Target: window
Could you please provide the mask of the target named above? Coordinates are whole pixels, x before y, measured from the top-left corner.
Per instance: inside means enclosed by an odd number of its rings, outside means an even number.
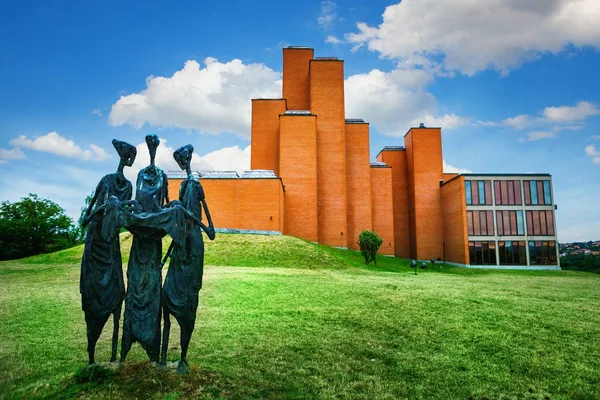
[[[536,181],[523,181],[525,197],[525,205],[550,205],[552,202],[550,190],[550,180],[538,180]]]
[[[554,236],[555,234],[553,216],[553,210],[542,210],[540,211],[526,211],[527,225],[528,223],[527,229],[528,235]]]
[[[494,181],[495,196],[495,205],[522,205],[521,188],[521,184],[519,180],[512,180],[506,181]]]
[[[556,248],[556,241],[529,241],[529,249],[530,265],[557,265]]]
[[[485,199],[486,201],[485,195],[485,191],[484,182],[482,181],[478,181],[479,200],[479,204],[485,204]]]
[[[523,211],[519,210],[506,210],[502,211],[496,211],[497,234],[501,236],[507,236],[511,235],[514,236],[524,235],[525,231],[523,215]]]
[[[465,182],[466,198],[466,202],[468,205],[472,204],[471,189],[471,181],[467,181]]]
[[[544,200],[544,204],[551,204],[550,185],[550,181],[546,180],[544,181],[543,182]]]
[[[525,241],[498,241],[498,247],[499,259],[500,265],[527,265],[526,252],[525,245]]]
[[[493,211],[486,211],[468,210],[467,213],[467,217],[468,235],[473,236],[494,236]]]
[[[469,243],[469,247],[470,265],[496,265],[496,247],[494,241],[470,241]]]
[[[480,181],[472,180],[474,181],[465,181],[466,201],[467,205],[492,205],[492,198],[491,181],[478,180]]]

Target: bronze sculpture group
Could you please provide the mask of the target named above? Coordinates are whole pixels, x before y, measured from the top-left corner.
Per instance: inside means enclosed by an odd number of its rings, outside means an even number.
[[[156,135],[150,134],[146,138],[151,160],[150,165],[140,171],[137,178],[135,200],[131,200],[133,185],[124,177],[123,168],[133,164],[137,152],[134,146],[116,139],[112,142],[120,157],[120,163],[116,173],[106,175],[100,181],[83,219],[83,227],[89,224],[81,266],[80,289],[87,328],[89,364],[94,364],[95,347],[103,328],[112,313],[114,321],[111,362],[116,361],[120,315],[123,301],[125,305],[120,362],[124,361],[133,343],[139,342],[151,360],[165,366],[170,329],[170,316],[174,316],[181,328],[181,356],[177,369],[179,373],[188,370],[187,350],[195,325],[199,291],[202,285],[204,254],[203,230],[211,241],[215,239],[215,231],[201,184],[193,175],[190,168],[194,147],[189,144],[176,150],[173,155],[180,168],[188,173],[181,185],[178,200],[169,201],[167,176],[154,162],[159,140]],[[127,270],[127,290],[124,284],[119,234],[121,227],[126,229],[134,235]],[[172,258],[163,284],[162,280],[162,238],[168,234],[173,240],[166,256]],[[164,318],[161,353],[161,316]],[[209,225],[202,223],[203,210]]]

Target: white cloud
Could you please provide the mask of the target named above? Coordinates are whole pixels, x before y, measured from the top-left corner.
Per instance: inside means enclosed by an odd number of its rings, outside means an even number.
[[[262,64],[244,64],[239,58],[226,63],[219,62],[214,58],[209,57],[204,60],[205,67],[201,68],[198,62],[191,60],[186,62],[182,70],[177,71],[170,77],[147,77],[146,82],[147,87],[143,91],[123,96],[112,106],[109,117],[109,123],[114,126],[129,124],[139,129],[146,123],[154,126],[175,127],[187,129],[194,129],[202,133],[218,134],[224,132],[231,132],[245,138],[250,138],[251,98],[260,98],[281,97],[281,75]]]
[[[444,159],[443,162],[443,172],[446,173],[472,173],[472,171],[468,169],[461,168],[455,167],[449,164],[448,165]]]
[[[600,140],[600,135],[593,135],[592,138],[594,140]]]
[[[0,159],[5,160],[3,161],[10,160],[14,160],[25,159],[27,158],[20,148],[16,147],[9,150],[0,148]]]
[[[73,140],[67,139],[61,136],[56,132],[51,132],[46,135],[38,137],[34,139],[28,139],[25,135],[21,135],[17,138],[13,139],[9,142],[12,146],[27,148],[38,151],[50,153],[64,157],[73,158],[89,161],[102,161],[110,157],[103,148],[93,144],[89,145],[91,150],[82,150]]]
[[[338,19],[337,13],[336,12],[337,6],[335,2],[330,0],[326,0],[321,2],[321,7],[319,15],[317,21],[320,26],[325,29],[330,29],[333,25]]]
[[[207,58],[205,69],[194,61],[188,61],[182,70],[178,71],[170,77],[148,77],[146,90],[121,97],[112,107],[108,122],[113,125],[131,124],[139,129],[145,124],[193,129],[205,133],[218,134],[222,132],[231,132],[249,139],[251,116],[251,98],[276,98],[281,96],[281,74],[261,64],[244,65],[239,59],[223,64],[212,58]],[[435,97],[422,89],[433,80],[433,72],[420,69],[409,69],[410,65],[400,64],[394,71],[384,72],[376,69],[367,73],[351,76],[345,81],[346,115],[350,117],[364,118],[370,122],[382,133],[395,136],[401,135],[412,125],[417,126],[420,121],[432,125],[440,125],[447,129],[464,125],[468,119],[454,114],[438,115]]]
[[[100,109],[93,109],[92,112],[93,115],[97,115],[101,117],[103,116],[103,115]]]
[[[600,114],[600,109],[594,104],[584,101],[579,101],[575,107],[566,106],[554,107],[548,107],[544,109],[543,114],[549,121],[558,122],[568,122],[579,121],[587,119],[588,117]]]
[[[498,122],[493,121],[479,122],[480,125],[489,126],[507,126],[516,129],[523,129],[534,126],[552,125],[551,130],[558,131],[563,129],[570,130],[579,130],[583,127],[582,123],[588,118],[596,115],[600,115],[600,108],[595,104],[585,101],[580,101],[574,106],[551,106],[543,109],[538,116],[534,116],[527,114],[521,114],[514,117],[510,117]],[[577,123],[581,125],[571,125]]]
[[[596,149],[595,144],[591,144],[591,145],[586,146],[584,150],[587,156],[591,157],[594,164],[600,164],[600,152]]]
[[[423,89],[433,78],[430,72],[416,69],[396,69],[390,72],[385,72],[375,69],[367,73],[354,75],[346,79],[345,86],[346,115],[350,118],[363,118],[374,125],[378,132],[392,136],[402,136],[410,126],[417,126],[421,121],[428,125],[434,125],[449,129],[466,124],[469,119],[452,114],[437,116],[437,103],[435,97]]]
[[[556,133],[554,132],[542,131],[534,131],[528,133],[526,138],[522,138],[518,140],[521,142],[532,141],[537,141],[543,139],[552,138],[556,138]]]
[[[551,128],[554,130],[560,130],[562,129],[574,131],[578,131],[582,129],[583,129],[583,125],[572,125],[570,126],[555,126]]]
[[[467,125],[471,119],[467,117],[462,117],[455,114],[446,114],[442,116],[436,117],[430,115],[426,115],[422,120],[417,121],[417,119],[413,120],[412,126],[417,126],[419,122],[423,122],[426,126],[437,127],[441,127],[445,129],[454,129],[463,126]]]
[[[329,34],[325,40],[325,43],[334,44],[334,45],[339,44],[346,43],[342,40],[341,40],[335,36]]]
[[[523,63],[538,59],[542,54],[562,52],[569,44],[578,47],[589,46],[600,47],[600,8],[597,0],[426,0],[404,0],[386,8],[380,26],[373,27],[361,22],[357,24],[357,32],[345,34],[345,40],[356,45],[366,45],[369,49],[380,53],[382,57],[409,60],[421,58],[427,63],[442,66],[445,71],[459,71],[464,74],[471,75],[489,68],[497,70],[504,74],[513,69],[520,67]]]
[[[202,160],[212,166],[216,170],[234,170],[240,173],[250,169],[250,164],[251,146],[249,145],[242,150],[237,146],[228,147],[217,150],[202,156]]]
[[[0,165],[7,164],[8,162],[8,161],[0,159]]]
[[[508,118],[502,121],[504,124],[517,129],[522,129],[532,124],[534,119],[528,115],[520,115],[513,117]]]

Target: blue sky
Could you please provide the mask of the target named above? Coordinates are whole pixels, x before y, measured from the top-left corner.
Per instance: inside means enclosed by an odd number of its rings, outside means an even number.
[[[119,160],[111,144],[112,137],[141,146],[135,165],[125,169],[130,180],[149,162],[143,136],[153,131],[162,138],[156,163],[166,170],[177,170],[171,155],[174,148],[191,142],[196,150],[195,169],[249,169],[250,98],[280,96],[282,48],[289,45],[313,46],[317,56],[337,56],[345,61],[347,118],[362,118],[371,123],[371,158],[385,145],[402,145],[404,132],[419,123],[442,126],[446,170],[513,173],[538,172],[553,174],[559,241],[600,240],[600,78],[600,8],[595,0],[479,0],[405,0],[401,2],[341,1],[261,2],[249,6],[247,1],[212,2],[122,1],[87,2],[47,1],[3,2],[0,19],[0,200],[16,201],[31,192],[58,202],[75,219],[85,198],[104,174],[115,171]]]

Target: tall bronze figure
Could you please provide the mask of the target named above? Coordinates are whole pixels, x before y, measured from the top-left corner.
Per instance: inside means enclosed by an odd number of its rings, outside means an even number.
[[[194,329],[198,304],[198,295],[202,286],[204,255],[203,229],[211,241],[215,239],[215,229],[207,206],[203,189],[198,179],[192,175],[190,166],[193,150],[193,145],[189,144],[180,148],[174,152],[174,157],[181,169],[187,171],[187,179],[182,182],[179,193],[179,200],[187,211],[186,226],[187,240],[181,244],[175,243],[172,246],[171,260],[165,280],[163,288],[162,298],[164,321],[163,339],[161,353],[161,364],[166,364],[166,359],[170,329],[170,315],[174,316],[180,326],[181,334],[180,340],[181,348],[181,357],[176,371],[180,373],[187,371],[189,367],[186,359],[189,342]],[[206,213],[208,228],[202,221],[202,210]]]
[[[127,272],[128,284],[125,300],[125,306],[121,355],[121,363],[125,359],[134,342],[139,342],[151,360],[158,362],[160,350],[161,297],[162,269],[161,261],[162,251],[162,237],[166,235],[165,230],[146,227],[137,228],[133,226],[128,228],[133,234],[133,239]],[[161,212],[165,204],[169,202],[168,195],[168,183],[166,174],[155,163],[156,150],[160,143],[158,137],[152,133],[145,137],[150,154],[150,165],[140,171],[137,178],[135,199],[141,206],[143,214],[152,214]]]
[[[123,171],[125,166],[131,167],[136,157],[136,148],[128,143],[113,139],[112,143],[120,157],[120,162],[116,173],[105,175],[98,184],[82,222],[83,227],[89,225],[85,240],[84,251],[81,264],[80,290],[87,329],[89,364],[93,364],[96,344],[105,324],[112,313],[114,322],[111,362],[116,360],[119,324],[120,315],[125,292],[118,227],[103,231],[104,210],[109,199],[112,195],[122,202],[129,201],[132,196],[132,184],[125,178]]]

